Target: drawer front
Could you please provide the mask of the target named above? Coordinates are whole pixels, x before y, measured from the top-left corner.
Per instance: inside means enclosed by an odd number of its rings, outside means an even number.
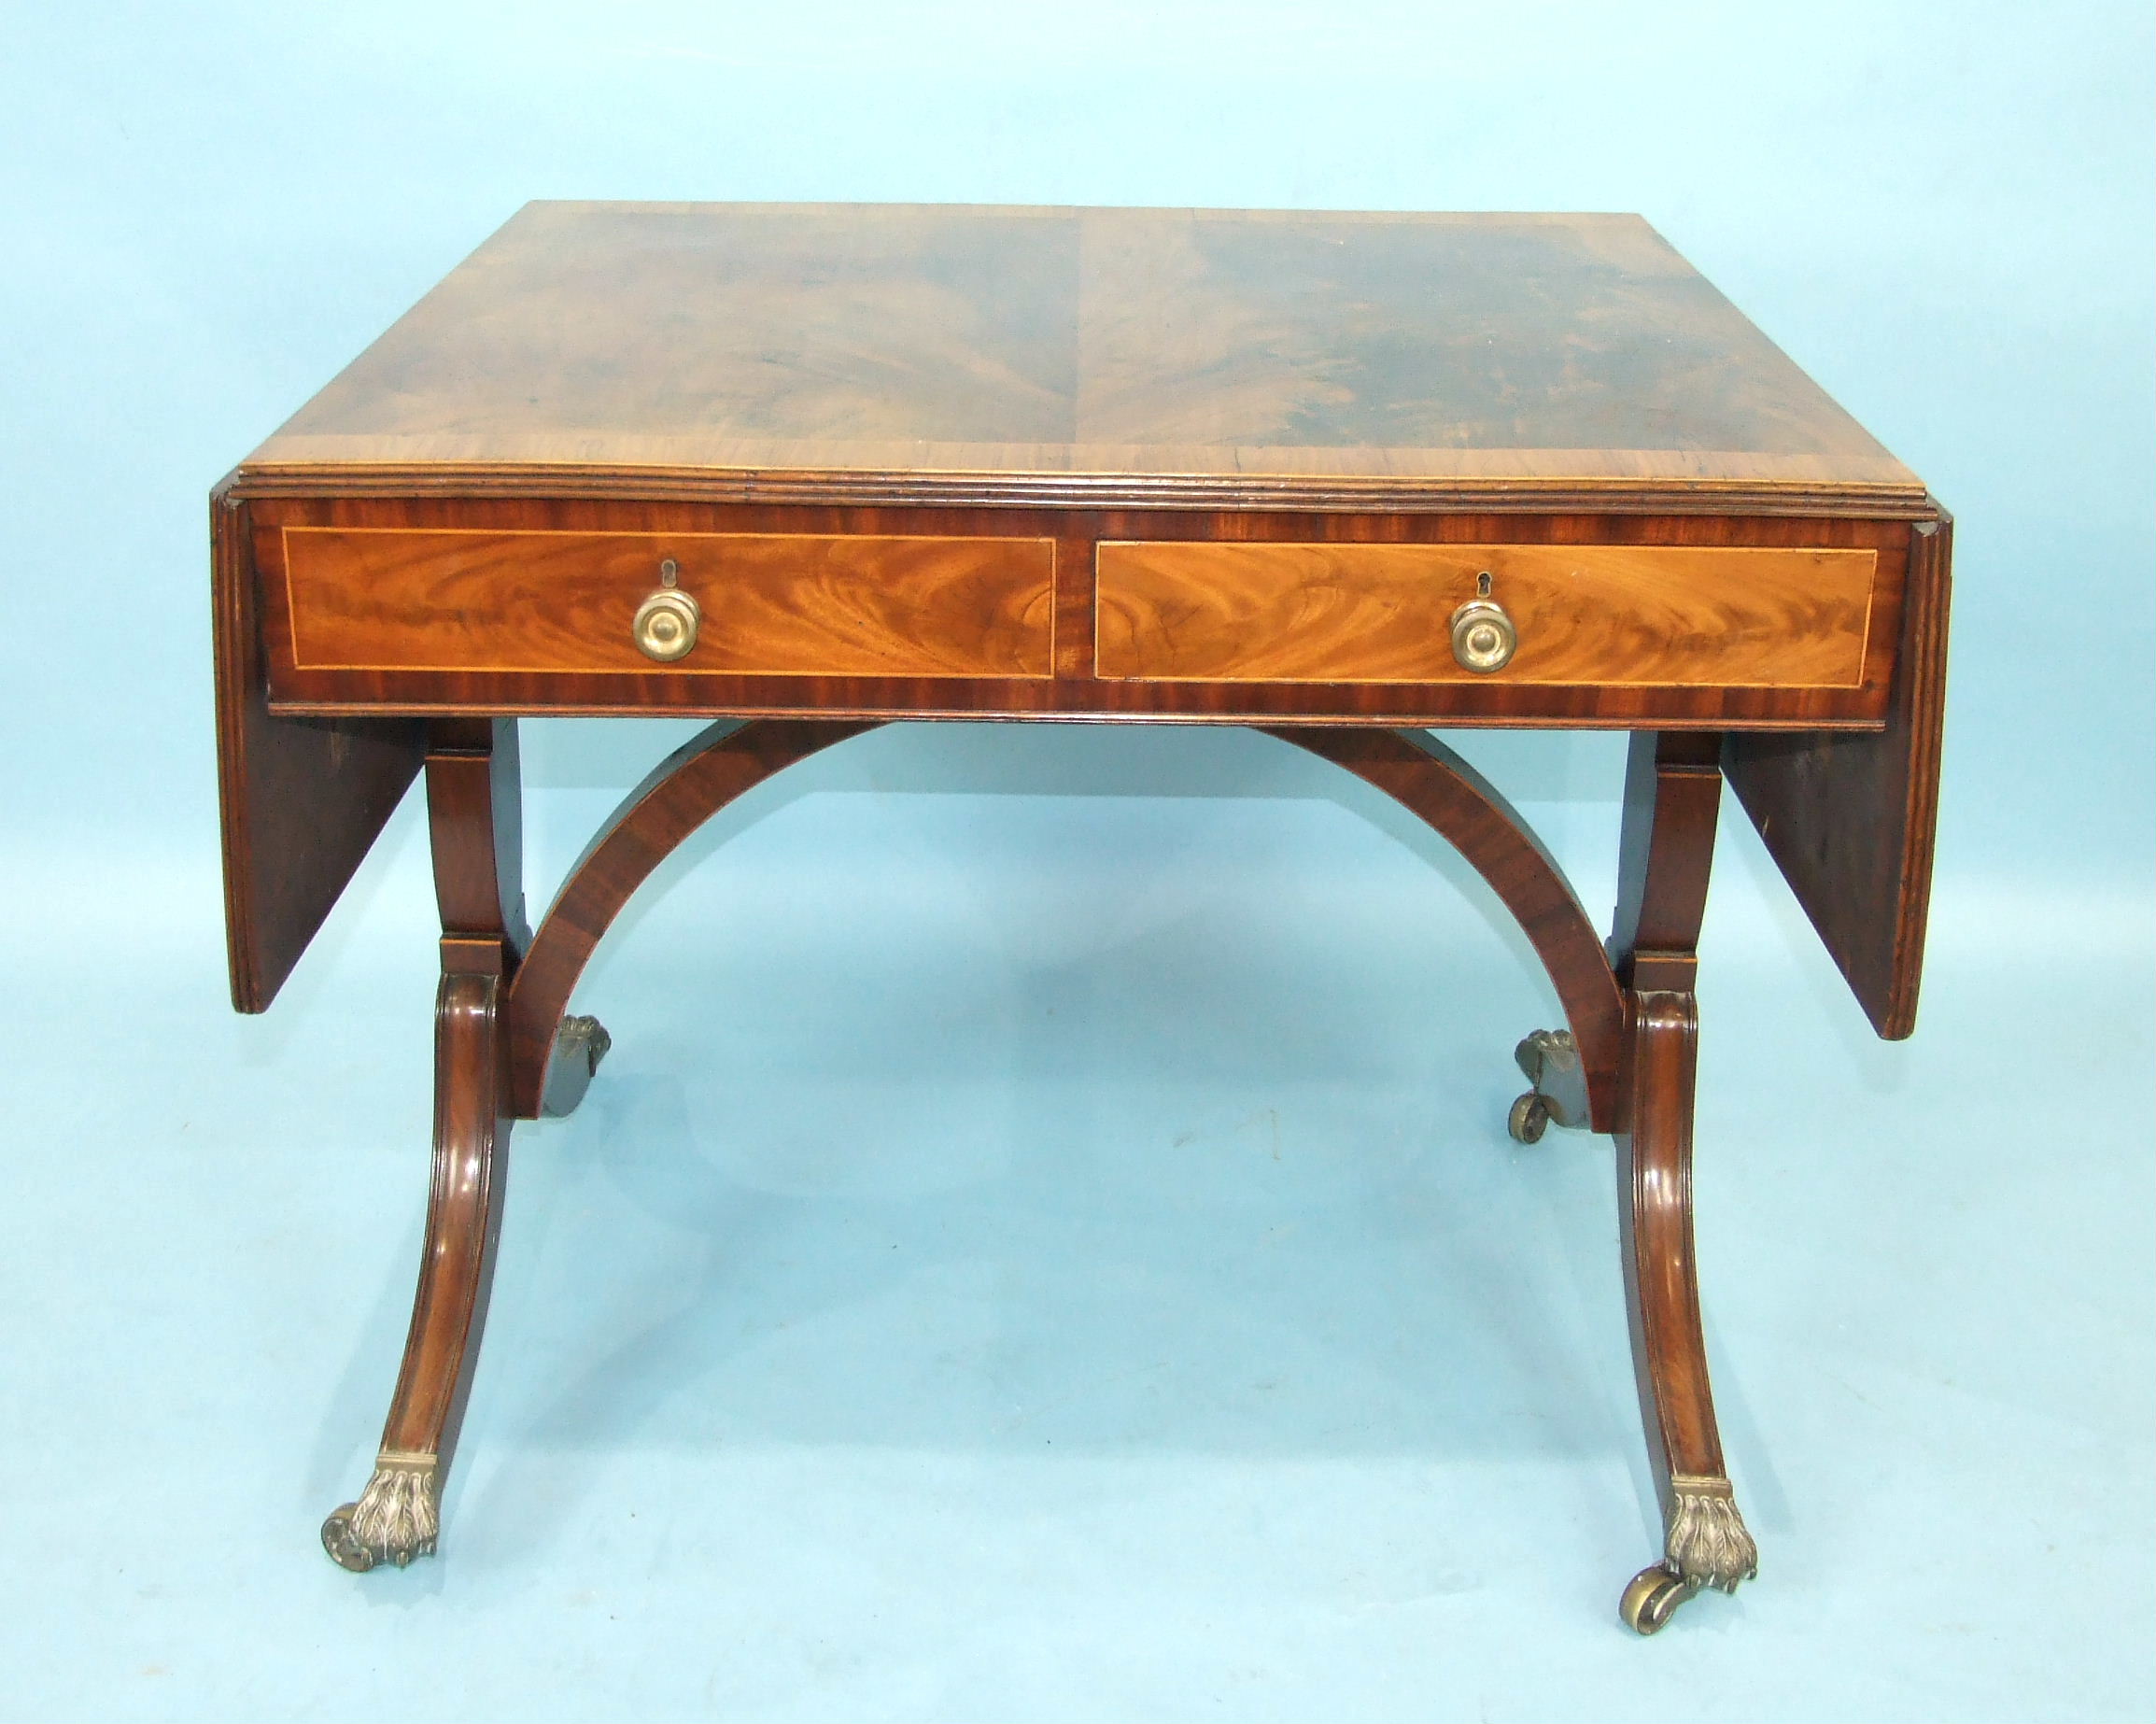
[[[1041,538],[372,530],[286,526],[281,536],[293,667],[299,671],[706,673],[799,676],[1049,678],[1052,666],[1054,540]],[[660,563],[669,558],[702,614],[694,648],[664,664],[639,651],[631,630],[640,604],[660,586]]]
[[[1525,544],[1414,544],[1151,542],[1101,542],[1096,559],[1096,654],[1100,677],[1143,681],[1508,684],[1853,689],[1863,683],[1879,558],[1874,550]],[[1455,661],[1449,629],[1455,610],[1480,595],[1481,576],[1517,630],[1517,650],[1501,671],[1476,672]]]

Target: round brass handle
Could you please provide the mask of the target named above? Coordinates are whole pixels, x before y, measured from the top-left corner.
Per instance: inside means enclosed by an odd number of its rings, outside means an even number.
[[[652,592],[637,610],[632,628],[633,640],[641,652],[660,663],[677,660],[687,655],[697,643],[701,611],[693,597],[676,587],[667,586]]]
[[[1487,599],[1476,599],[1461,605],[1453,615],[1450,626],[1452,649],[1457,662],[1465,670],[1480,673],[1495,672],[1506,667],[1517,649],[1517,633],[1512,618],[1498,603]]]

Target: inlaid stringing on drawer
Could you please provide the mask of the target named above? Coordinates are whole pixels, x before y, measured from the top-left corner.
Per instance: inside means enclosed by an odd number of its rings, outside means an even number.
[[[1427,683],[1473,680],[1551,685],[1622,685],[1850,688],[1862,685],[1878,560],[1875,550],[1548,544],[1410,544],[1103,541],[1096,549],[1097,673],[1107,679],[1239,682]],[[1518,649],[1502,671],[1473,672],[1454,660],[1448,630],[1454,611],[1476,596],[1481,574],[1517,629]]]
[[[1047,678],[1053,665],[1052,539],[939,536],[422,530],[286,527],[281,543],[295,670],[417,671]],[[659,664],[637,649],[631,629],[640,603],[659,586],[661,563],[670,559],[703,615],[697,644],[684,657]]]

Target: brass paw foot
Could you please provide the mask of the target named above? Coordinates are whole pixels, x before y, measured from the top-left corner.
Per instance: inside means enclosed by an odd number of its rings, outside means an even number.
[[[1664,1561],[1636,1576],[1624,1590],[1619,1606],[1621,1618],[1639,1634],[1651,1635],[1664,1627],[1677,1607],[1708,1587],[1733,1594],[1740,1583],[1757,1577],[1757,1547],[1736,1507],[1730,1484],[1725,1478],[1678,1476],[1671,1479],[1671,1502]]]
[[[1666,1565],[1695,1587],[1710,1586],[1732,1594],[1740,1582],[1757,1577],[1757,1547],[1734,1503],[1732,1487],[1726,1478],[1678,1476],[1671,1480],[1673,1505],[1666,1539]]]
[[[567,1117],[579,1106],[602,1059],[612,1047],[611,1037],[595,1016],[565,1015],[561,1022],[548,1067],[541,1111],[547,1117]]]
[[[320,1532],[324,1547],[332,1560],[350,1572],[364,1573],[384,1561],[404,1568],[416,1557],[434,1554],[439,1530],[437,1492],[439,1470],[435,1456],[384,1453],[379,1456],[373,1479],[357,1502],[342,1505],[327,1518]]]
[[[1509,1136],[1524,1145],[1538,1142],[1550,1122],[1568,1128],[1585,1128],[1589,1123],[1589,1108],[1585,1073],[1574,1039],[1569,1032],[1536,1031],[1515,1047],[1515,1062],[1533,1087],[1512,1104],[1507,1122]]]

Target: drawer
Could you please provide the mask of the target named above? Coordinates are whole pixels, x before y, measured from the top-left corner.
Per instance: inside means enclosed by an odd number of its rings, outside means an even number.
[[[1046,538],[440,530],[285,526],[280,534],[292,669],[303,671],[654,673],[973,678],[1049,678],[1052,668],[1054,540]],[[700,613],[693,648],[665,663],[641,652],[631,633],[641,604],[661,586],[661,563],[669,560]]]
[[[1096,657],[1101,678],[1151,681],[1381,683],[1509,683],[1534,685],[1646,685],[1843,689],[1863,685],[1878,574],[1878,552],[1865,549],[1501,544],[1416,544],[1151,542],[1101,542],[1096,558]],[[1450,630],[1456,610],[1485,595],[1510,615],[1518,643],[1509,662],[1494,672],[1467,670],[1454,658]]]

